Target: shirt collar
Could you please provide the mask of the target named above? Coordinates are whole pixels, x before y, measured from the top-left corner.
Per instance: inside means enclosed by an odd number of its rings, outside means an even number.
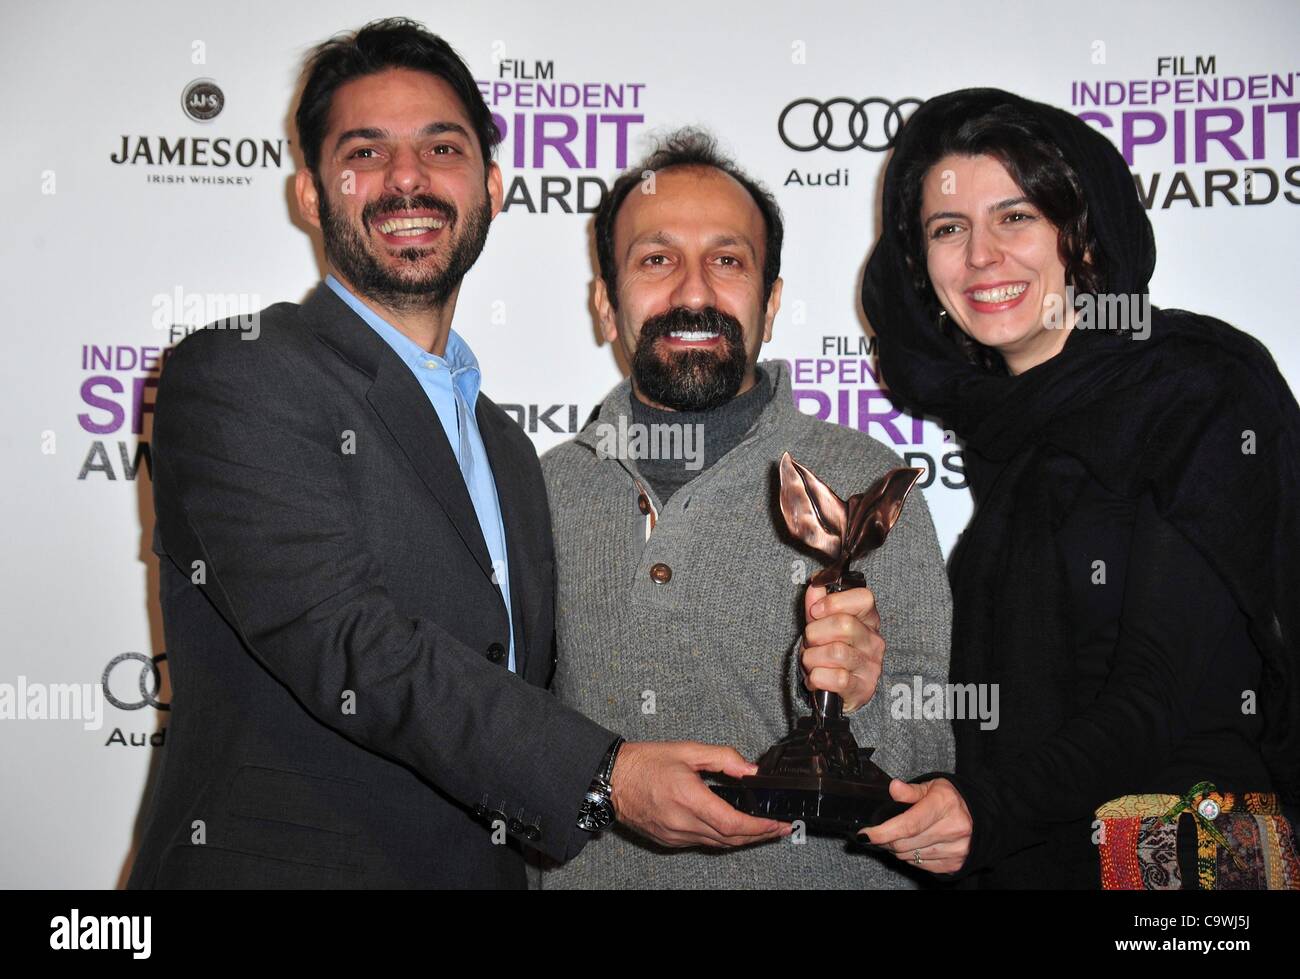
[[[433,361],[445,370],[470,408],[474,409],[481,384],[481,370],[476,357],[467,343],[454,329],[449,331],[444,356],[439,356],[423,349],[398,329],[377,314],[330,273],[324,281],[368,326],[378,333],[418,377],[426,376],[429,371],[428,364]]]

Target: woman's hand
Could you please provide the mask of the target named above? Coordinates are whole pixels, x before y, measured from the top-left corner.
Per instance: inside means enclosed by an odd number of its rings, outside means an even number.
[[[895,801],[912,804],[908,810],[874,827],[863,828],[860,833],[898,858],[935,874],[953,873],[961,869],[969,852],[973,825],[970,812],[963,798],[949,780],[940,778],[914,785],[894,778],[890,784],[890,794]]]

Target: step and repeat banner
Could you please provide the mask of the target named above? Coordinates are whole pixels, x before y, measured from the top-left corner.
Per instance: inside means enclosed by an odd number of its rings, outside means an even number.
[[[523,2],[387,4],[332,0],[307,5],[173,0],[114,5],[85,2],[5,5],[0,13],[0,193],[3,197],[4,394],[0,688],[0,887],[113,887],[126,879],[143,796],[166,745],[169,690],[152,535],[150,436],[154,395],[170,346],[211,319],[303,298],[323,274],[318,244],[294,212],[291,181],[300,162],[290,118],[302,56],[324,38],[382,16],[408,15],[448,38],[470,64],[502,132],[506,204],[461,292],[455,323],[483,363],[484,390],[513,415],[541,452],[573,436],[621,373],[592,316],[592,214],[615,175],[649,150],[653,134],[690,123],[711,129],[740,164],[774,191],[786,216],[783,306],[764,357],[789,361],[800,410],[867,433],[928,470],[924,490],[946,553],[971,514],[960,449],[933,424],[897,413],[876,370],[873,341],[857,304],[859,275],[877,232],[879,184],[891,139],[920,100],[956,88],[990,84],[1071,109],[1099,127],[1123,150],[1155,226],[1160,255],[1152,301],[1221,316],[1266,342],[1294,389],[1300,385],[1296,252],[1300,234],[1300,4],[1270,3],[1044,3],[880,2],[615,5]]]

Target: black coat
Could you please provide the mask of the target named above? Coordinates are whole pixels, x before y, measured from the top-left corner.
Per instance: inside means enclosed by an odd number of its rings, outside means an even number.
[[[988,784],[980,775],[982,732],[977,724],[961,723],[956,774],[948,776],[964,797],[975,821],[968,866],[983,869],[968,883],[983,888],[1040,887],[1096,890],[1101,884],[1094,809],[1107,800],[1129,794],[1184,793],[1198,782],[1211,781],[1221,792],[1269,792],[1274,788],[1260,749],[1264,721],[1258,707],[1264,663],[1250,636],[1247,618],[1209,562],[1159,511],[1151,493],[1132,500],[1107,490],[1072,456],[1043,450],[1033,472],[1050,499],[1051,560],[1065,598],[1068,655],[1061,664],[1067,695],[1051,734],[1040,743],[1022,743],[1016,767],[1006,786]],[[989,663],[970,663],[962,648],[953,649],[952,682],[996,682],[1009,691],[1032,691],[1020,680],[1032,658],[1052,658],[1050,650],[1020,649]],[[968,450],[966,471],[983,486],[995,481],[996,468]],[[999,707],[1012,725],[1025,705],[1003,698]],[[953,572],[960,575],[961,554],[954,554]]]
[[[1156,258],[1154,235],[1124,159],[1104,135],[1066,111],[994,89],[970,89],[930,99],[904,125],[885,175],[882,234],[863,276],[863,307],[879,339],[881,368],[897,404],[938,417],[963,440],[976,511],[950,562],[954,606],[952,682],[1000,684],[1001,719],[995,730],[956,720],[957,782],[975,817],[967,873],[992,865],[992,876],[1012,886],[1062,886],[1061,865],[1042,840],[1078,840],[1078,822],[1116,794],[1188,790],[1172,776],[1224,769],[1225,788],[1274,789],[1289,803],[1300,799],[1300,507],[1300,409],[1268,352],[1257,340],[1212,317],[1149,306],[1149,284]],[[1069,165],[1084,195],[1097,297],[1150,316],[1145,329],[1074,329],[1059,354],[1018,375],[986,369],[966,356],[939,326],[933,292],[910,249],[912,175],[934,165],[952,133],[980,127],[1025,134]],[[1118,557],[1145,593],[1125,602],[1121,619],[1081,610],[1070,577],[1107,533],[1115,533]],[[1211,744],[1182,713],[1217,682],[1240,701],[1258,666],[1258,723],[1223,732]],[[1063,547],[1071,504],[1062,501],[1061,461],[1084,474],[1102,508],[1084,521],[1077,545]],[[1197,657],[1182,641],[1190,625],[1219,636],[1199,636],[1209,689],[1189,689]],[[1091,677],[1093,697],[1082,700],[1078,670],[1105,665]]]

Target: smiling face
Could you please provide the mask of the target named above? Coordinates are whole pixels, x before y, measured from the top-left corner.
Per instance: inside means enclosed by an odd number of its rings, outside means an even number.
[[[926,244],[927,270],[936,295],[952,320],[975,341],[1000,351],[1013,375],[1052,358],[1063,348],[1073,321],[1073,309],[1065,301],[1065,268],[1058,251],[1058,229],[1028,200],[1000,161],[990,156],[953,156],[944,157],[928,171],[923,184],[921,214]],[[1052,328],[1064,310],[1065,328]]]
[[[502,200],[501,176],[497,164],[486,161],[461,103],[445,80],[424,72],[395,68],[349,81],[335,91],[317,173],[299,172],[296,191],[304,218],[322,230],[327,258],[345,284],[359,295],[394,310],[437,309],[454,297],[461,280],[483,249],[490,220],[499,212]]]
[[[766,230],[761,212],[745,188],[731,176],[715,168],[682,166],[656,172],[653,194],[634,187],[620,208],[614,223],[614,255],[617,266],[617,310],[611,302],[604,279],[597,280],[595,300],[606,339],[619,344],[631,365],[634,389],[644,402],[674,410],[710,410],[754,386],[754,369],[762,343],[770,339],[773,321],[779,307],[782,282],[777,278],[765,303],[763,293],[763,265]]]

